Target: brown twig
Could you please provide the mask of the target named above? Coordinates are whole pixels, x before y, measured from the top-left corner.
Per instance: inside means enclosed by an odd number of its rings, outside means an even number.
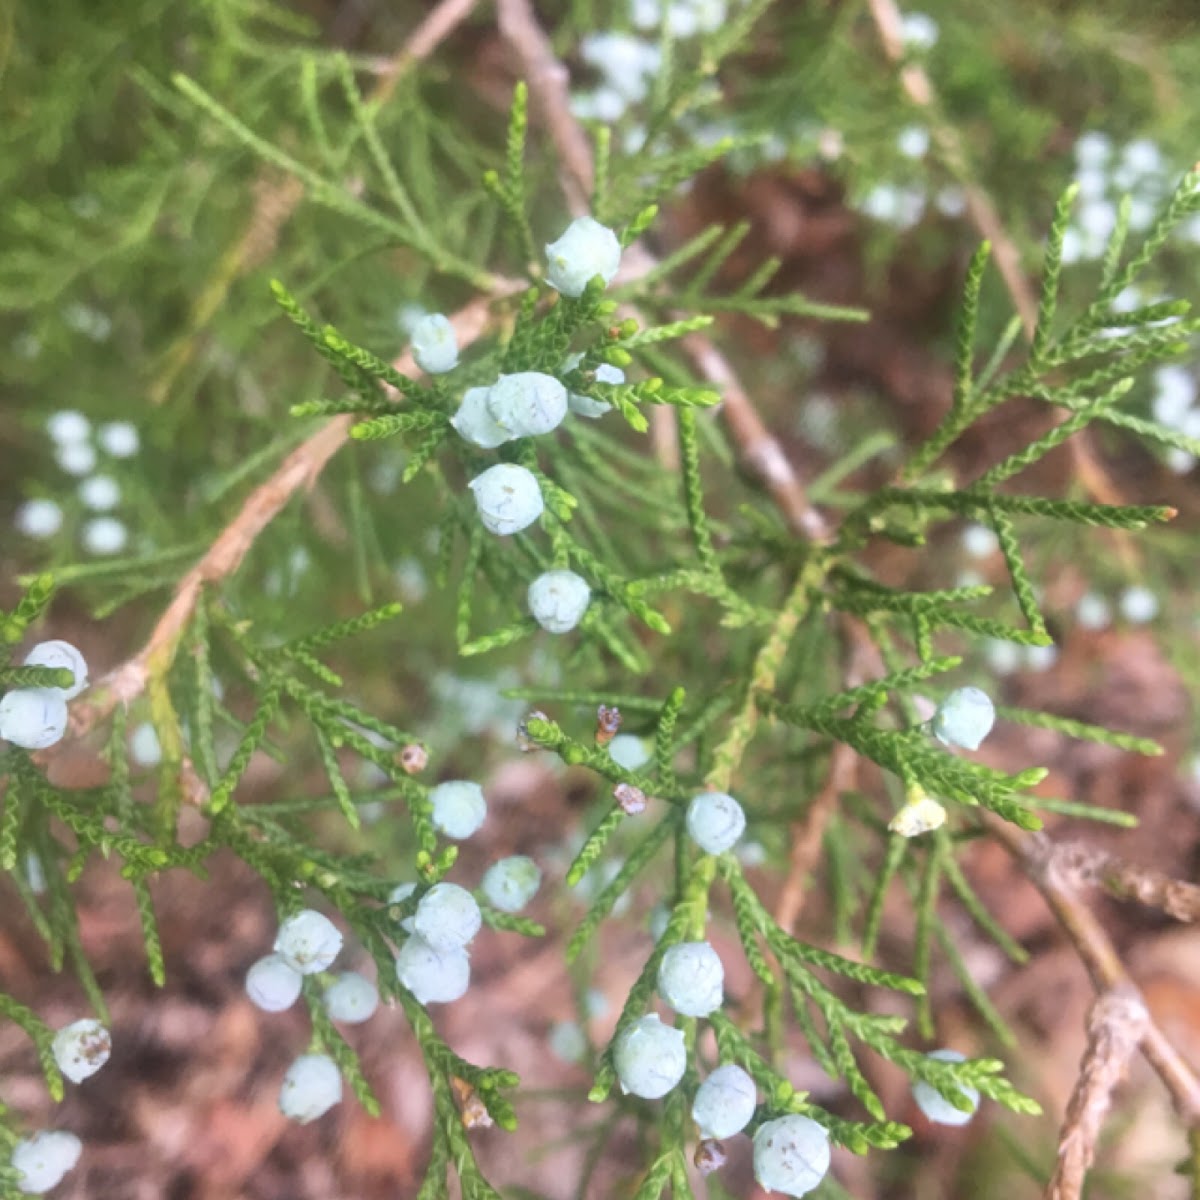
[[[549,39],[541,26],[529,0],[497,0],[497,18],[501,35],[515,52],[537,108],[546,124],[558,155],[560,166],[560,185],[572,216],[586,215],[589,211],[594,175],[594,162],[588,137],[570,110],[569,72],[555,54]]]
[[[414,65],[426,60],[471,13],[478,5],[479,0],[440,0],[408,38],[399,51],[386,62],[369,97],[368,103],[378,106],[386,103],[400,78]]]
[[[789,870],[775,908],[775,921],[780,928],[789,933],[794,930],[803,910],[806,897],[805,885],[815,866],[820,853],[826,828],[841,796],[852,788],[858,761],[857,753],[845,742],[836,742],[831,750],[827,776],[822,788],[805,812],[803,820],[794,825],[791,834],[791,849]]]
[[[569,210],[576,216],[588,212],[595,170],[588,137],[570,110],[567,70],[555,55],[550,40],[540,25],[529,0],[498,0],[497,8],[500,31],[513,50],[554,143],[561,163],[560,181]],[[704,336],[693,333],[682,342],[698,373],[723,392],[722,413],[745,467],[764,485],[794,532],[818,543],[828,540],[829,530],[821,514],[811,505],[804,488],[777,440],[770,434],[725,356]],[[657,259],[639,245],[626,250],[623,270],[635,278],[657,265]]]
[[[1045,1200],[1080,1200],[1087,1172],[1094,1160],[1100,1127],[1109,1109],[1113,1093],[1125,1075],[1129,1061],[1143,1035],[1150,1016],[1135,989],[1118,988],[1098,996],[1089,1015],[1087,1044],[1076,1085],[1068,1105],[1064,1124],[1060,1135],[1055,1169],[1044,1193]]]
[[[836,741],[831,751],[825,783],[801,820],[794,823],[790,833],[791,849],[789,870],[780,893],[775,912],[776,923],[787,932],[793,930],[801,917],[806,897],[805,883],[814,869],[820,852],[826,828],[840,797],[855,786],[859,757],[848,744]],[[850,688],[860,685],[880,667],[878,652],[864,626],[857,618],[843,613],[840,622],[843,650],[843,686]]]
[[[1043,834],[1027,835],[1006,822],[988,815],[984,819],[985,826],[1013,855],[1052,911],[1085,966],[1098,993],[1132,989],[1132,994],[1139,994],[1105,931],[1089,908],[1082,902],[1060,869],[1053,842]],[[1141,1051],[1166,1087],[1183,1122],[1193,1132],[1200,1124],[1200,1080],[1153,1020],[1148,1019],[1141,1038]]]
[[[1177,920],[1190,923],[1200,919],[1200,886],[1174,878],[1156,870],[1132,863],[1099,849],[1075,843],[1058,843],[1052,852],[1056,860],[1055,870],[1074,887],[1099,886],[1117,899],[1136,901],[1148,907],[1158,909]]]
[[[1022,269],[1019,250],[1008,234],[987,192],[970,178],[965,152],[956,130],[943,122],[934,120],[931,131],[946,165],[962,185],[968,214],[977,231],[991,243],[996,263],[1027,335],[1032,337],[1037,321],[1038,301]],[[893,0],[869,0],[869,8],[886,55],[894,63],[903,62],[905,47],[901,14]],[[910,62],[900,68],[900,82],[912,103],[932,115],[936,112],[936,96],[928,74],[919,63]]]

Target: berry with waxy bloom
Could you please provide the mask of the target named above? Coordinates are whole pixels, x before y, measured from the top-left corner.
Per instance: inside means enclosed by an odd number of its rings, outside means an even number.
[[[657,980],[659,993],[676,1011],[688,1016],[703,1017],[718,1009],[722,1003],[724,974],[720,958],[709,943],[702,941],[681,943],[668,947],[661,961]]]
[[[98,474],[85,479],[78,489],[79,498],[85,506],[96,511],[107,511],[117,506],[121,498],[120,488],[116,481],[107,475]]]
[[[280,928],[273,949],[299,974],[310,974],[325,970],[332,964],[342,946],[342,935],[333,923],[321,913],[306,909],[288,918]]]
[[[551,1027],[548,1040],[551,1051],[565,1063],[580,1063],[587,1055],[587,1040],[583,1030],[576,1021],[562,1021]]]
[[[138,452],[140,445],[138,430],[134,424],[124,421],[107,422],[100,426],[97,433],[97,438],[103,450],[114,458],[125,458],[133,456]]]
[[[947,746],[956,746],[970,750],[976,750],[990,731],[995,721],[995,710],[992,701],[980,688],[965,687],[954,690],[939,704],[931,721],[931,729],[935,737]]]
[[[538,372],[521,372],[501,375],[488,391],[486,399],[487,410],[493,420],[513,437],[539,436],[553,431],[564,419],[568,410],[567,393],[561,382],[553,376]]]
[[[484,875],[481,886],[487,901],[494,907],[504,912],[515,913],[524,908],[537,892],[541,881],[541,872],[536,863],[527,856],[518,855],[504,858],[493,864]]]
[[[548,632],[559,634],[569,632],[578,625],[589,605],[591,592],[586,580],[571,570],[560,569],[546,572],[534,579],[528,588],[527,600],[530,611],[539,625]]]
[[[334,1020],[350,1024],[364,1023],[375,1013],[379,1003],[379,993],[374,983],[357,972],[343,972],[326,990],[323,998],[327,1013]]]
[[[1158,598],[1152,590],[1142,585],[1134,585],[1125,589],[1118,601],[1120,612],[1127,621],[1134,624],[1144,624],[1154,619],[1158,614],[1160,607]]]
[[[89,438],[91,427],[89,420],[80,412],[73,410],[60,410],[51,415],[47,423],[47,432],[56,445],[68,445],[84,442]]]
[[[689,835],[701,849],[711,854],[720,854],[732,848],[743,834],[746,824],[744,813],[739,803],[730,795],[720,792],[705,792],[694,797],[689,805],[686,816],[686,824]]]
[[[438,831],[455,840],[462,840],[473,835],[482,825],[487,813],[487,804],[481,787],[476,782],[465,780],[451,780],[439,784],[430,791],[431,819],[434,826]]]
[[[261,1010],[268,1012],[284,1011],[292,1006],[299,996],[302,988],[302,976],[279,954],[272,953],[257,960],[248,970],[245,982],[245,990],[252,1003]]]
[[[510,536],[528,527],[540,517],[544,508],[544,502],[536,477],[527,469],[516,464],[501,463],[487,469],[469,483],[482,522],[489,531],[500,536]]]
[[[553,287],[566,296],[579,297],[593,277],[599,275],[607,286],[615,276],[620,265],[621,247],[615,233],[588,215],[574,219],[558,240],[546,246],[547,262],[547,280]]]
[[[106,516],[90,520],[84,527],[82,537],[84,547],[89,553],[97,555],[108,555],[120,553],[125,547],[128,541],[128,531],[124,523],[113,517]]]
[[[397,979],[422,1004],[453,1002],[465,994],[469,983],[470,969],[468,955],[461,947],[438,951],[422,938],[415,934],[408,938],[397,954],[396,963]]]
[[[651,761],[652,755],[644,739],[635,735],[623,733],[613,738],[608,748],[610,756],[618,765],[630,771],[637,771]]]
[[[412,331],[412,352],[417,365],[430,374],[440,374],[450,371],[458,364],[458,348],[456,334],[448,318],[439,313],[432,313],[421,317],[414,323]]]
[[[590,419],[597,419],[611,411],[612,403],[574,392],[568,392],[568,408],[573,414]],[[623,384],[625,380],[625,372],[618,367],[606,362],[598,365],[592,373],[597,382],[615,385]],[[564,369],[568,371],[575,369],[581,360],[583,355],[574,355],[568,359]]]
[[[11,690],[0,699],[0,737],[27,750],[42,750],[58,742],[65,734],[68,722],[67,703],[60,688],[28,688]]]
[[[656,1013],[643,1017],[623,1031],[614,1044],[613,1060],[622,1091],[647,1099],[656,1099],[665,1095],[679,1083],[686,1067],[686,1051],[683,1031],[663,1023]]]
[[[62,470],[71,475],[78,476],[90,475],[97,465],[97,455],[92,446],[86,442],[59,443],[55,455],[56,461]]]
[[[510,440],[514,435],[492,417],[487,404],[489,387],[473,387],[466,390],[457,412],[449,422],[465,440],[483,448],[494,448]]]
[[[437,951],[465,948],[479,931],[482,921],[480,909],[471,893],[454,883],[440,882],[429,889],[418,902],[414,920],[414,932]]]
[[[88,685],[88,667],[82,653],[73,645],[63,640],[52,640],[39,643],[33,647],[25,658],[24,665],[66,669],[70,671],[75,682],[69,687],[55,689],[61,692],[65,700],[71,700],[83,691]]]
[[[952,1126],[962,1126],[970,1121],[978,1107],[980,1097],[977,1090],[967,1085],[962,1085],[955,1088],[971,1106],[965,1111],[957,1108],[930,1084],[922,1080],[913,1082],[912,1091],[913,1097],[923,1114],[932,1122]],[[965,1054],[949,1049],[940,1049],[930,1053],[927,1057],[946,1062],[966,1062]]]
[[[322,1054],[307,1054],[299,1057],[292,1063],[285,1075],[279,1095],[279,1108],[285,1116],[303,1125],[319,1118],[342,1100],[342,1078],[335,1062],[329,1056]]]
[[[713,1071],[698,1088],[693,1101],[692,1116],[704,1138],[722,1138],[731,1136],[741,1131],[753,1116],[757,1102],[756,1086],[751,1076],[741,1067],[735,1064],[724,1064]]]
[[[81,1019],[66,1026],[58,1031],[53,1040],[52,1049],[55,1060],[60,1070],[71,1082],[78,1083],[92,1076],[104,1066],[111,1054],[112,1042],[110,1033],[99,1021],[92,1019]]]
[[[82,1143],[78,1137],[66,1131],[41,1130],[31,1137],[20,1141],[13,1148],[10,1164],[18,1174],[17,1187],[20,1192],[31,1195],[42,1195],[53,1189],[77,1163],[82,1151]]]
[[[41,498],[27,500],[17,511],[15,521],[18,531],[30,538],[41,539],[52,537],[62,526],[63,514],[60,506],[52,500]]]
[[[794,1197],[802,1197],[817,1187],[828,1171],[832,1159],[828,1135],[824,1128],[810,1118],[799,1114],[792,1114],[763,1123],[755,1133],[753,1156],[755,1178],[762,1187]]]

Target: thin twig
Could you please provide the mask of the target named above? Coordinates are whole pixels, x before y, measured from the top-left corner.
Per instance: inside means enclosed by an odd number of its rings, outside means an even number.
[[[995,261],[1027,335],[1032,337],[1036,324],[1038,308],[1037,298],[1022,269],[1019,250],[1008,234],[987,192],[971,179],[964,148],[956,130],[944,122],[933,119],[931,132],[947,167],[962,185],[968,214],[977,231],[991,243]],[[901,13],[893,0],[869,0],[869,8],[886,55],[894,63],[903,62],[905,46]],[[936,117],[936,95],[928,75],[920,63],[910,62],[900,68],[900,82],[912,103],[927,112],[932,119]]]
[[[859,759],[848,743],[836,742],[831,750],[825,783],[800,820],[794,823],[790,832],[791,851],[789,868],[775,910],[775,922],[789,933],[795,928],[802,914],[807,894],[805,884],[814,869],[822,847],[825,831],[840,798],[855,786]],[[843,666],[842,673],[843,687],[856,687],[870,678],[878,663],[878,652],[861,621],[844,613],[840,620]]]
[[[441,0],[409,37],[399,51],[386,62],[369,97],[368,103],[378,106],[386,103],[398,82],[411,67],[427,59],[466,19],[477,6],[479,0]]]
[[[1136,989],[1109,937],[1092,912],[1079,898],[1060,870],[1051,839],[1041,834],[1027,835],[1000,819],[985,814],[984,822],[989,831],[1009,850],[1045,900],[1085,966],[1097,991],[1103,993],[1117,989]],[[1148,1020],[1141,1039],[1142,1053],[1165,1085],[1184,1124],[1193,1132],[1200,1126],[1200,1080],[1153,1020]]]
[[[837,741],[831,750],[826,780],[818,794],[805,811],[803,820],[794,825],[791,834],[791,850],[789,870],[780,893],[774,914],[777,925],[787,932],[793,932],[802,913],[807,895],[805,884],[815,867],[822,848],[825,831],[840,797],[853,787],[858,761],[857,753],[846,743]]]
[[[574,217],[589,214],[594,175],[594,162],[588,136],[570,110],[569,72],[555,54],[549,39],[541,26],[529,0],[497,0],[497,16],[500,33],[515,52],[537,108],[546,124],[558,155],[560,166],[560,184],[569,210]]]
[[[1109,1109],[1113,1093],[1125,1075],[1129,1061],[1143,1035],[1150,1016],[1135,989],[1119,988],[1099,995],[1089,1016],[1087,1045],[1074,1091],[1069,1102],[1059,1142],[1055,1169],[1044,1193],[1045,1200],[1080,1200],[1087,1172],[1094,1160],[1101,1125]]]
[[[1099,849],[1075,843],[1058,843],[1052,852],[1056,859],[1056,870],[1075,887],[1099,886],[1117,899],[1134,900],[1148,907],[1158,909],[1177,920],[1190,923],[1200,919],[1200,886],[1174,878],[1156,870],[1133,863]]]

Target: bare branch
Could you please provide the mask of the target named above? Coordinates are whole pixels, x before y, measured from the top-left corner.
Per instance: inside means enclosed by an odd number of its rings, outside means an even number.
[[[1119,987],[1097,997],[1089,1016],[1087,1044],[1076,1085],[1069,1103],[1059,1142],[1055,1169],[1044,1194],[1046,1200],[1080,1200],[1087,1171],[1093,1163],[1101,1125],[1110,1107],[1113,1093],[1125,1075],[1129,1061],[1144,1033],[1150,1016],[1135,988]]]
[[[1117,899],[1137,901],[1148,907],[1155,908],[1180,921],[1192,923],[1200,918],[1200,886],[1168,876],[1154,869],[1135,864],[1096,848],[1074,843],[1059,843],[1052,852],[1056,860],[1055,869],[1075,887],[1099,886]]]
[[[1051,839],[1042,834],[1026,835],[999,818],[985,815],[984,822],[991,833],[1006,846],[1042,895],[1088,971],[1098,992],[1132,989],[1132,994],[1137,995],[1137,990],[1106,933],[1092,912],[1080,899],[1060,868]],[[1200,1082],[1192,1068],[1153,1021],[1148,1019],[1141,1040],[1141,1049],[1147,1060],[1165,1085],[1183,1122],[1193,1132],[1200,1124]]]

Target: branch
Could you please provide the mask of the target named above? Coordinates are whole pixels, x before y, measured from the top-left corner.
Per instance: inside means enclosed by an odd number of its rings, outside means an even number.
[[[1076,843],[1060,843],[1052,850],[1056,860],[1055,869],[1075,887],[1099,886],[1117,899],[1138,901],[1145,906],[1158,909],[1177,920],[1190,923],[1200,919],[1200,886],[1174,878],[1156,870],[1135,864],[1101,850]]]
[[[1059,1142],[1056,1167],[1044,1194],[1046,1200],[1080,1200],[1087,1171],[1094,1160],[1100,1127],[1110,1105],[1113,1092],[1124,1077],[1129,1061],[1145,1031],[1149,1018],[1145,1005],[1134,989],[1118,988],[1097,997],[1089,1016],[1087,1045],[1076,1085],[1069,1103]]]
[[[594,164],[588,137],[570,110],[569,72],[556,56],[548,37],[540,25],[529,0],[497,0],[497,18],[501,35],[515,52],[535,102],[547,125],[560,162],[560,184],[570,212],[576,217],[589,214],[594,175]]]
[[[387,102],[397,83],[410,68],[428,58],[436,49],[476,8],[479,0],[441,0],[409,37],[399,51],[386,61],[367,102],[378,107]]]
[[[1120,991],[1140,999],[1140,995],[1105,931],[1089,908],[1081,902],[1060,868],[1052,840],[1042,834],[1027,835],[1000,819],[983,813],[984,824],[993,835],[1004,844],[1042,895],[1083,962],[1098,992]],[[1142,1052],[1166,1087],[1183,1122],[1193,1134],[1200,1125],[1200,1080],[1152,1019],[1148,1019],[1140,1041]]]

